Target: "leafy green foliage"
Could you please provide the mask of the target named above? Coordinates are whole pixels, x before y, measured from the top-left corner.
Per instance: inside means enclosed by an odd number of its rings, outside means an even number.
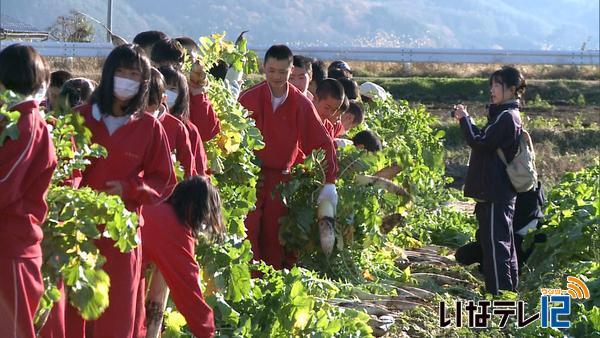
[[[386,238],[380,232],[383,217],[392,214],[407,215],[416,201],[417,205],[441,200],[443,196],[436,196],[434,192],[443,189],[442,133],[434,131],[430,126],[435,120],[421,107],[412,108],[405,102],[398,103],[390,98],[366,104],[365,109],[371,129],[380,136],[384,144],[384,150],[375,154],[365,152],[354,147],[338,148],[337,153],[339,171],[336,183],[339,197],[335,226],[336,248],[339,253],[328,259],[321,253],[319,245],[319,235],[316,216],[316,199],[324,181],[323,152],[313,152],[304,163],[293,168],[290,181],[280,188],[283,200],[290,213],[281,219],[280,240],[288,250],[300,252],[300,264],[328,272],[333,276],[344,278],[343,271],[353,271],[356,280],[360,280],[369,263],[363,266],[356,266],[356,258],[372,252],[363,250],[370,248],[382,249],[386,244]],[[398,196],[376,187],[358,185],[355,181],[356,174],[371,174],[390,165],[398,165],[403,170],[392,180],[409,192],[411,196]],[[393,264],[386,264],[383,258],[381,266],[373,269],[389,270]],[[395,271],[391,276],[404,279],[404,271]],[[344,249],[361,253],[343,253]],[[337,259],[342,261],[331,263]]]
[[[435,193],[444,191],[443,185],[445,181],[444,177],[443,146],[442,139],[444,135],[444,131],[436,131],[431,127],[437,120],[426,111],[424,106],[410,107],[407,101],[395,101],[390,97],[384,100],[376,100],[365,105],[365,115],[368,119],[368,128],[376,132],[383,141],[384,150],[382,156],[386,161],[385,165],[398,164],[402,170],[394,180],[409,189],[415,198],[425,199],[425,202],[432,203],[434,198],[441,198]]]
[[[451,207],[445,206],[432,210],[420,206],[413,209],[407,216],[406,226],[402,229],[405,234],[415,238],[422,242],[453,247],[459,247],[475,239],[475,231],[478,225],[473,215],[453,210]]]
[[[259,165],[253,151],[261,149],[264,145],[260,132],[255,126],[254,120],[250,118],[250,112],[240,105],[224,83],[215,79],[209,75],[208,95],[215,111],[221,122],[221,132],[214,138],[206,144],[207,155],[212,173],[212,182],[219,187],[223,204],[228,206],[223,211],[230,233],[242,239],[245,235],[243,221],[246,215],[253,207],[256,201],[255,188],[258,179]],[[211,68],[218,60],[222,59],[233,65],[243,64],[247,72],[258,72],[256,57],[253,52],[247,49],[245,38],[237,45],[225,40],[225,35],[214,34],[210,37],[200,37],[201,58],[199,60],[206,70]],[[191,69],[191,64],[188,59],[185,68]]]
[[[416,247],[430,242],[453,246],[461,245],[474,236],[475,222],[471,216],[453,211],[443,204],[451,195],[445,188],[442,140],[445,134],[430,127],[436,122],[421,106],[412,107],[405,101],[397,102],[391,99],[369,103],[365,107],[369,127],[382,138],[385,149],[374,155],[349,146],[338,150],[339,173],[337,188],[340,197],[335,224],[336,247],[328,259],[320,252],[316,218],[316,198],[324,182],[323,151],[313,151],[302,165],[294,167],[289,182],[278,187],[290,212],[282,221],[280,237],[288,250],[300,251],[299,267],[278,272],[262,263],[252,262],[251,245],[245,238],[244,218],[254,206],[259,167],[254,151],[263,148],[261,136],[247,110],[240,106],[224,84],[209,77],[209,96],[222,124],[222,133],[206,144],[213,182],[219,187],[227,225],[227,233],[222,243],[213,243],[201,236],[196,247],[203,274],[204,295],[214,311],[218,337],[255,337],[260,336],[363,337],[373,335],[368,322],[371,317],[364,312],[335,305],[335,299],[354,299],[359,294],[397,296],[400,287],[416,282],[418,267],[400,268],[397,262],[406,247]],[[72,303],[89,319],[97,318],[108,305],[109,278],[101,268],[104,260],[93,242],[102,237],[112,238],[120,251],[127,251],[136,245],[137,216],[125,209],[119,198],[87,189],[73,189],[67,185],[74,171],[84,169],[90,158],[107,155],[101,147],[90,145],[90,134],[77,114],[62,111],[52,133],[60,162],[48,196],[50,211],[44,230],[44,273],[46,289],[40,311],[45,313],[60,296],[55,284],[63,277]],[[598,241],[600,205],[597,198],[599,165],[588,170],[568,175],[550,197],[551,203],[547,211],[549,240],[532,256],[521,295],[535,308],[539,299],[539,287],[560,286],[566,274],[587,276],[592,295],[600,293]],[[247,49],[245,39],[236,45],[225,40],[223,34],[200,39],[202,62],[206,70],[220,58],[249,74],[257,70],[256,56]],[[397,315],[398,327],[416,337],[440,333],[434,316],[425,306]],[[597,297],[573,307],[574,324],[567,334],[575,336],[588,336],[599,331],[600,317]],[[395,163],[402,169],[392,181],[410,192],[410,197],[398,196],[372,186],[358,186],[355,181],[357,174],[372,174]],[[191,337],[182,315],[171,307],[165,312],[164,337]],[[444,289],[438,287],[437,299],[452,300],[451,294],[482,299],[479,291],[464,288]],[[507,332],[513,334],[562,336],[560,332],[530,326],[526,331]],[[381,233],[383,218],[399,214],[402,221],[387,234]],[[474,279],[466,270],[457,267],[445,271],[468,279]],[[466,336],[476,334],[470,329],[440,332]],[[494,328],[477,334],[497,337],[501,330]],[[252,270],[261,273],[261,279],[251,278]],[[107,225],[101,231],[97,224]]]
[[[14,140],[18,139],[19,135],[18,122],[21,114],[17,111],[10,111],[9,107],[13,104],[19,102],[20,96],[9,90],[0,93],[0,102],[5,102],[0,107],[0,147],[2,146],[7,138]]]
[[[574,301],[570,318],[572,325],[568,332],[569,336],[589,336],[600,331],[598,316],[600,305],[600,298],[596,295],[600,294],[600,267],[600,185],[600,163],[579,171],[566,174],[558,185],[548,195],[548,204],[545,211],[546,219],[544,226],[536,232],[547,234],[546,242],[537,244],[527,263],[528,272],[521,284],[527,287],[522,294],[533,308],[539,304],[540,288],[566,288],[566,276],[577,276],[585,280],[592,297],[582,303]],[[533,238],[530,234],[528,243]]]
[[[252,254],[250,244],[245,238],[244,218],[255,205],[259,167],[254,152],[264,146],[260,133],[249,116],[249,112],[240,105],[222,82],[209,77],[209,97],[215,110],[221,121],[221,133],[208,143],[206,147],[213,176],[212,181],[218,186],[225,207],[223,211],[228,225],[228,233],[223,243],[215,244],[201,238],[197,246],[197,253],[203,269],[207,300],[214,310],[219,335],[251,337],[264,335],[282,337],[293,335],[319,334],[325,337],[330,337],[339,332],[348,332],[343,336],[366,336],[370,330],[367,324],[368,316],[354,310],[345,310],[334,307],[317,298],[305,289],[306,285],[331,285],[296,269],[290,272],[275,271],[263,265],[251,265]],[[200,39],[205,68],[220,58],[235,64],[230,58],[246,59],[244,63],[245,71],[257,71],[257,64],[247,61],[256,57],[247,52],[244,41],[231,49],[231,44],[222,40],[222,36]],[[251,279],[251,270],[259,269],[263,274],[262,279]],[[313,292],[324,293],[321,289],[313,288]],[[342,316],[349,318],[343,321]]]
[[[222,60],[238,71],[242,71],[247,74],[253,73],[258,71],[258,60],[255,52],[247,48],[247,41],[244,37],[236,43],[225,40],[226,33],[214,34],[209,37],[202,37],[199,39],[202,58],[202,63],[205,67],[205,69],[210,69],[218,60]]]
[[[102,237],[114,240],[117,248],[122,252],[130,251],[138,244],[137,229],[138,220],[136,214],[126,209],[120,198],[97,192],[89,188],[77,188],[72,186],[72,179],[89,164],[92,157],[106,156],[106,149],[96,144],[91,144],[91,132],[85,127],[83,117],[72,111],[53,112],[59,118],[52,118],[52,135],[59,163],[52,179],[47,198],[49,211],[44,227],[44,238],[42,245],[44,256],[43,272],[46,288],[46,294],[38,312],[40,314],[47,313],[52,306],[52,302],[58,300],[56,282],[63,279],[70,303],[77,308],[84,319],[96,319],[108,306],[109,277],[101,268],[105,261],[94,242]]]

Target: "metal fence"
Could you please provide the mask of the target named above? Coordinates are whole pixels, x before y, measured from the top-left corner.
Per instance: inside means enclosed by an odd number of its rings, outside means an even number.
[[[407,48],[338,47],[301,47],[292,49],[295,53],[326,60],[371,61],[410,63],[414,62],[439,63],[528,64],[581,65],[600,65],[600,50],[572,51],[557,51],[505,50],[491,49],[487,50],[463,49]],[[62,57],[106,57],[114,47],[111,43],[74,43],[50,41],[42,41],[40,42],[19,42],[34,46],[43,56]],[[251,48],[261,57],[266,51],[266,47]],[[0,40],[0,49],[18,41]]]

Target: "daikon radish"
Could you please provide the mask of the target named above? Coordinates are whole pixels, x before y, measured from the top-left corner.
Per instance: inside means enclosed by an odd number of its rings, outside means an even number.
[[[334,247],[335,241],[334,224],[335,226],[335,209],[331,201],[327,200],[323,200],[319,205],[318,210],[318,220],[320,239],[321,247],[326,256],[329,256],[332,252]]]
[[[398,164],[392,164],[391,166],[381,169],[373,175],[382,178],[391,179],[395,177],[401,170]]]
[[[404,189],[393,182],[387,179],[375,176],[366,175],[362,175],[358,174],[360,175],[356,175],[355,182],[359,185],[366,186],[371,185],[378,188],[384,189],[389,192],[395,194],[403,196],[409,196],[409,193]]]

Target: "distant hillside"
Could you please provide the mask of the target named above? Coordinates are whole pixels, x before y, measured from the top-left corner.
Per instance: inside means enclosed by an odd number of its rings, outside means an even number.
[[[429,0],[333,0],[329,1],[305,0],[225,0],[213,1],[185,0],[169,1],[147,0],[114,0],[113,29],[118,34],[131,40],[138,31],[153,29],[162,30],[171,35],[188,35],[196,37],[216,32],[228,31],[232,36],[243,30],[250,29],[249,38],[253,45],[268,45],[278,41],[294,45],[439,47],[454,48],[550,49],[580,49],[585,41],[587,49],[599,49],[599,0],[529,0],[525,1],[507,0],[461,0],[451,1]],[[72,9],[80,10],[102,21],[106,20],[106,0],[77,1],[73,0],[1,0],[0,12],[41,28],[45,28],[52,24],[57,16],[66,14]],[[98,25],[96,38],[101,39],[105,36]]]

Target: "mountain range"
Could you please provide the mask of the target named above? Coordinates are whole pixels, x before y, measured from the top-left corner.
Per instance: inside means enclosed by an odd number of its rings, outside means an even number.
[[[113,0],[113,32],[131,41],[137,32],[153,29],[161,30],[172,36],[186,35],[196,37],[227,31],[233,40],[241,30],[247,30],[250,46],[267,46],[274,43],[285,43],[295,46],[351,46],[416,47],[553,50],[599,49],[600,1],[596,0],[455,0],[451,1],[433,0],[253,0],[222,0],[218,1],[182,0]],[[45,30],[53,24],[58,16],[68,14],[70,10],[79,10],[106,23],[108,0],[1,0],[0,13]],[[102,41],[106,36],[100,25],[96,25],[96,41]]]

